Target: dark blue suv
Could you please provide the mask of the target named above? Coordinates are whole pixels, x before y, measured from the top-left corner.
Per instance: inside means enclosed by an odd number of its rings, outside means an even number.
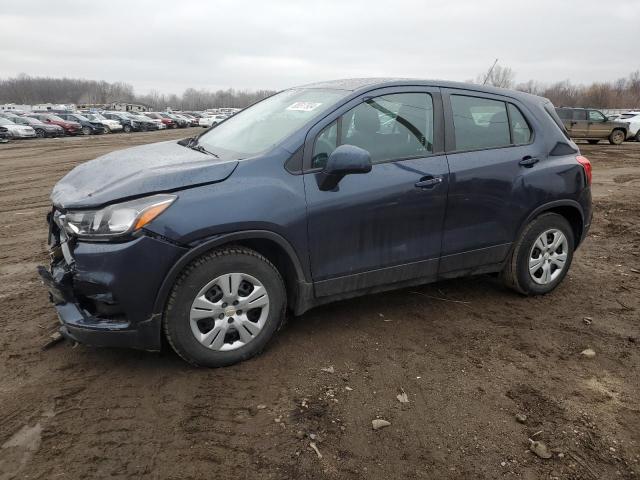
[[[591,165],[571,141],[549,100],[519,92],[464,84],[409,80],[359,79],[315,84],[283,91],[256,104],[194,138],[159,143],[114,152],[76,167],[54,187],[49,219],[52,266],[39,270],[56,308],[66,337],[89,344],[159,350],[164,336],[180,356],[196,365],[224,366],[246,359],[262,350],[290,312],[298,315],[317,305],[344,298],[465,275],[497,273],[510,288],[526,295],[547,294],[563,280],[591,222]]]

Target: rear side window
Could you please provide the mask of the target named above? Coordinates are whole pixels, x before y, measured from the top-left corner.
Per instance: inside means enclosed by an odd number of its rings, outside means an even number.
[[[544,108],[547,113],[554,122],[562,132],[567,139],[571,138],[570,137],[561,119],[563,117],[559,117],[559,114],[566,110],[560,109],[555,109],[552,103],[549,102],[544,105]]]
[[[457,95],[450,95],[452,108],[455,134],[455,150],[469,150],[495,148],[511,145],[509,124],[505,102],[476,97]]]
[[[573,115],[573,109],[561,108],[556,110],[557,114],[561,119],[568,120],[572,119]]]
[[[572,119],[575,121],[586,121],[587,119],[587,111],[585,110],[581,110],[575,109],[577,110],[573,110],[573,115]]]

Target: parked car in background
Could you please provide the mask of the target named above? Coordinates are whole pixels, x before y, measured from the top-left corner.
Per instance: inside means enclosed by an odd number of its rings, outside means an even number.
[[[640,111],[631,111],[619,115],[618,120],[629,124],[628,138],[633,138],[640,143]]]
[[[6,128],[7,131],[13,139],[26,138],[32,138],[36,137],[36,133],[34,129],[29,126],[19,125],[8,119],[4,118],[0,118],[0,126]]]
[[[163,114],[156,112],[145,112],[145,115],[150,118],[154,120],[159,120],[168,128],[177,128],[177,125],[175,121],[167,116]]]
[[[190,126],[193,127],[198,126],[198,119],[194,116],[190,114],[182,112],[180,112],[179,115],[184,118],[188,120],[190,122]]]
[[[38,268],[60,318],[64,337],[99,346],[125,346],[157,351],[165,339],[181,357],[196,365],[219,367],[243,361],[261,352],[283,323],[288,310],[296,315],[331,301],[467,275],[494,273],[520,295],[550,294],[561,283],[570,269],[575,249],[582,244],[591,224],[591,165],[568,136],[550,100],[521,92],[453,82],[358,79],[329,82],[286,90],[257,103],[201,135],[176,142],[168,141],[110,153],[73,169],[52,189],[49,237],[52,265]]]
[[[628,135],[629,127],[628,123],[608,119],[603,113],[596,109],[565,107],[560,107],[555,109],[572,139],[585,139],[591,144],[596,144],[601,140],[608,139],[611,144],[618,145],[624,142]]]
[[[16,124],[28,126],[34,129],[37,137],[43,138],[48,137],[59,137],[64,136],[64,130],[61,126],[49,123],[45,123],[35,118],[24,116],[17,116],[11,120]]]
[[[199,121],[199,126],[205,128],[209,128],[216,125],[221,122],[228,118],[225,114],[218,114],[217,115],[207,116],[203,116]]]
[[[152,118],[146,115],[146,113],[134,113],[130,112],[130,116],[135,120],[143,122],[148,126],[147,130],[152,130],[167,129],[166,125],[160,120]],[[154,125],[156,126],[151,126],[150,123]]]
[[[122,131],[123,128],[119,121],[108,119],[101,114],[96,112],[83,112],[83,115],[87,118],[92,122],[100,123],[105,127],[106,133],[118,132]]]
[[[170,118],[175,121],[178,128],[185,128],[189,126],[190,126],[190,121],[185,118],[180,116],[180,115],[170,112],[165,112],[164,114],[168,116]]]
[[[121,124],[125,133],[129,133],[135,131],[142,131],[142,125],[138,122],[135,121],[123,112],[109,111],[105,111],[101,113],[105,118],[117,121]]]
[[[11,120],[15,118],[20,118],[21,116],[22,115],[18,115],[12,112],[0,112],[0,116],[1,118],[5,118]]]
[[[69,121],[64,119],[54,114],[50,113],[36,112],[31,113],[26,115],[26,116],[38,119],[44,123],[47,123],[57,125],[63,128],[66,135],[77,135],[82,133],[82,128],[81,124],[75,121]]]
[[[89,135],[102,134],[106,133],[106,129],[104,125],[100,122],[95,122],[90,120],[85,116],[79,113],[58,113],[58,116],[63,119],[69,121],[74,121],[80,123],[83,135]]]

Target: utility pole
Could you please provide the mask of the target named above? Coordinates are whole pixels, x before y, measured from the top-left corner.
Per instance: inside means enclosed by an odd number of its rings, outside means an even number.
[[[483,82],[483,85],[485,85],[491,74],[494,68],[498,61],[498,58],[496,58],[496,59],[491,67],[487,73]]]

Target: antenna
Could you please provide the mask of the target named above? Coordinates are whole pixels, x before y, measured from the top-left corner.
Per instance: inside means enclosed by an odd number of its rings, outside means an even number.
[[[498,61],[498,58],[496,58],[496,59],[491,67],[487,73],[483,82],[483,85],[485,85],[491,74],[494,68]]]

